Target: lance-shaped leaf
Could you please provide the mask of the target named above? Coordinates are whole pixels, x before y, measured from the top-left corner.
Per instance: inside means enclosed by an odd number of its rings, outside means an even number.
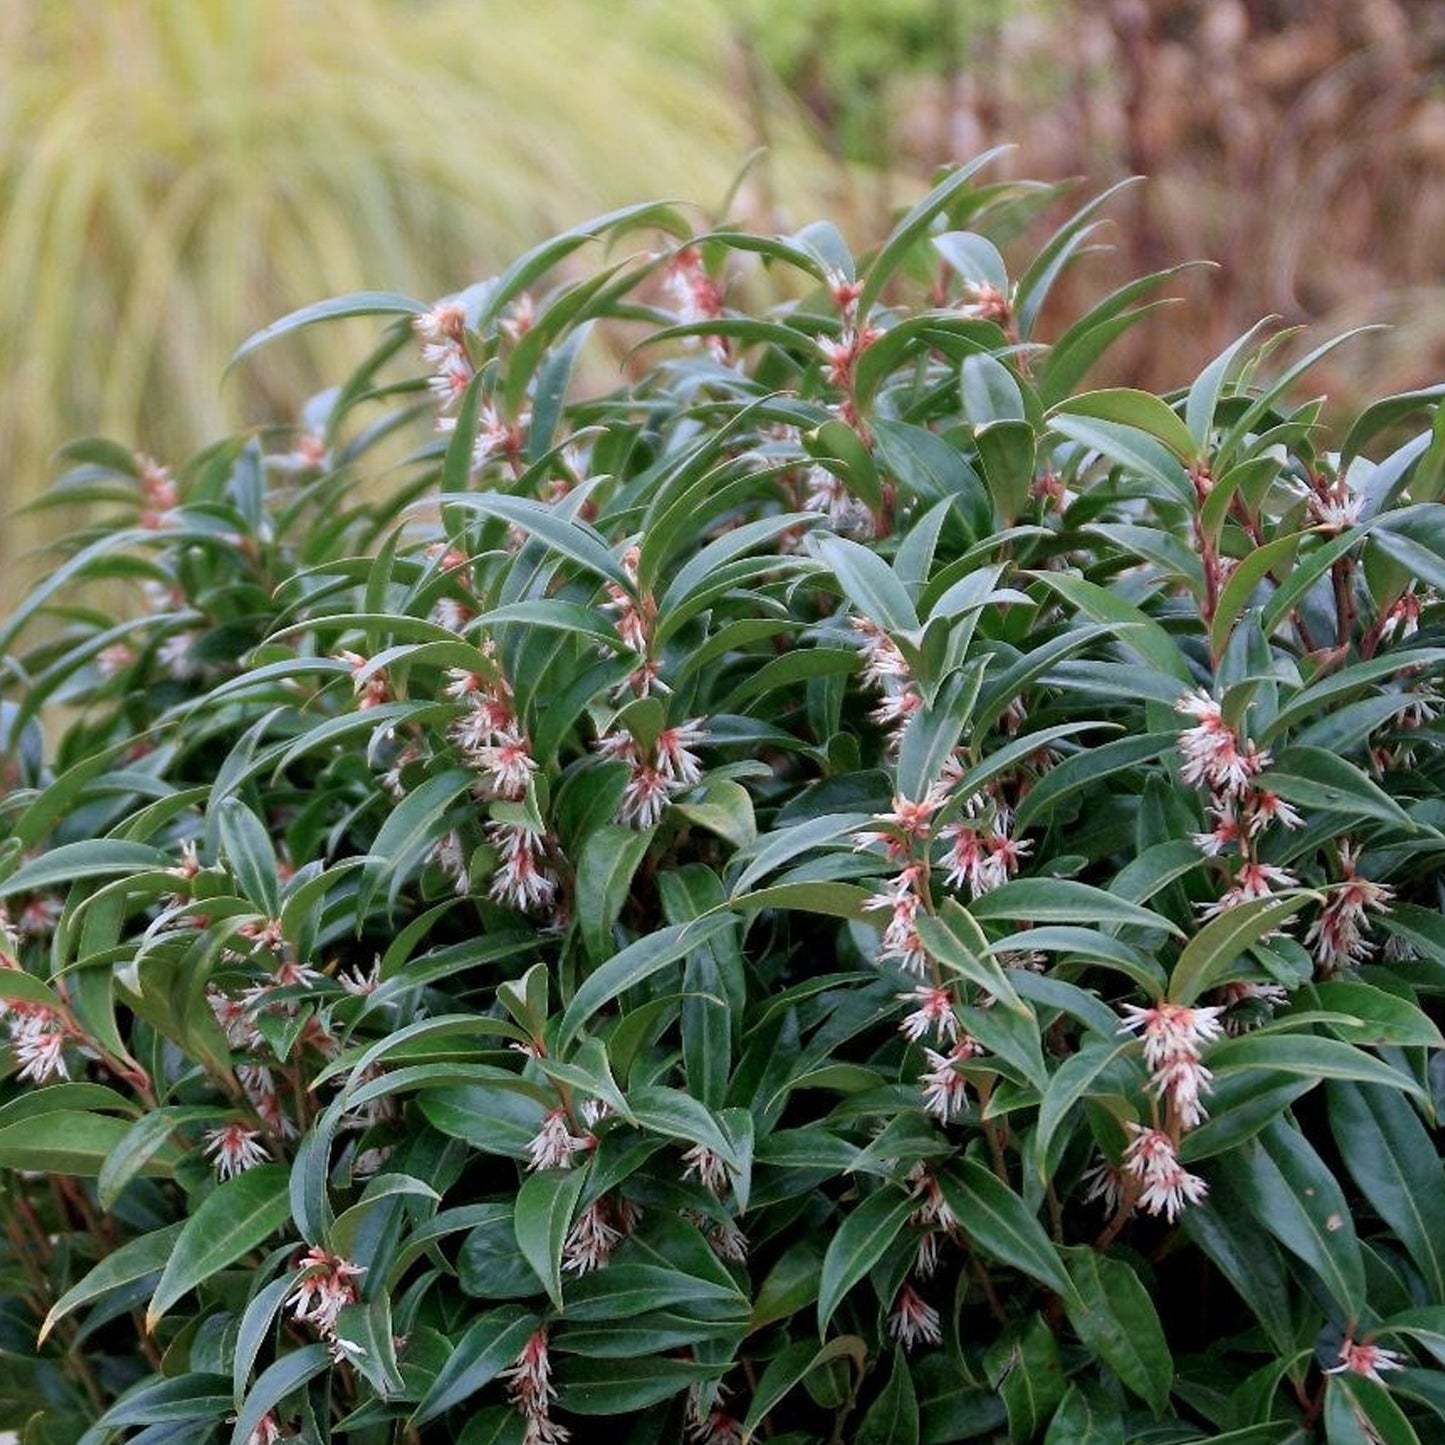
[[[1063,1296],[1073,1291],[1057,1249],[1033,1213],[1018,1194],[983,1165],[971,1159],[959,1159],[938,1176],[945,1197],[972,1243],[982,1254],[1002,1264],[1016,1268]]]
[[[818,1326],[820,1334],[825,1333],[829,1322],[849,1290],[867,1275],[892,1244],[916,1206],[913,1196],[885,1187],[869,1197],[849,1212],[829,1242],[822,1266],[818,1297]]]
[[[278,1164],[256,1166],[217,1186],[187,1219],[147,1309],[146,1324],[149,1331],[182,1296],[258,1247],[290,1219],[287,1168]]]
[[[536,1273],[554,1304],[561,1307],[561,1256],[578,1199],[587,1181],[586,1167],[575,1169],[547,1169],[528,1174],[517,1194],[514,1215],[514,1226],[518,1248]]]

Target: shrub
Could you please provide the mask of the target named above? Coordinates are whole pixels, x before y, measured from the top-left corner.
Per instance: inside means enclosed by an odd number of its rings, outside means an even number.
[[[948,174],[861,263],[826,222],[787,237],[690,233],[674,209],[640,206],[546,242],[500,275],[435,306],[369,293],[296,312],[241,350],[335,315],[390,316],[379,348],[297,427],[223,440],[171,472],[108,441],[75,444],[56,496],[97,508],[97,523],[6,625],[5,969],[3,1409],[38,1441],[552,1441],[610,1430],[626,1442],[1283,1441],[1429,1440],[1445,1412],[1445,1178],[1437,1145],[1445,923],[1441,916],[1440,586],[1445,580],[1445,426],[1410,431],[1440,391],[1381,400],[1325,445],[1321,403],[1284,400],[1314,358],[1268,373],[1279,337],[1245,336],[1178,394],[1080,389],[1091,363],[1153,308],[1170,272],[1132,281],[1071,326],[1041,327],[1051,285],[1094,236],[1101,195],[1013,270],[993,245],[1038,207],[1038,187],[974,182],[987,157]],[[632,379],[609,395],[574,396],[568,379],[595,323],[632,338]],[[745,262],[799,272],[804,299],[760,316],[732,304]],[[549,289],[548,271],[585,244],[639,232],[666,242]],[[121,577],[143,587],[148,610],[118,621],[85,605],[84,586]],[[66,624],[22,651],[16,639],[42,613]]]

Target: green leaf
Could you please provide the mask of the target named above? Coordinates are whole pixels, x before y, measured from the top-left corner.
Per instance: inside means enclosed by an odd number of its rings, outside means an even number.
[[[1383,821],[1414,834],[1418,826],[1404,809],[1355,765],[1326,749],[1294,745],[1278,755],[1268,774],[1270,788],[1289,801],[1302,806],[1346,817]]]
[[[1389,396],[1366,407],[1352,422],[1341,445],[1341,468],[1358,455],[1374,436],[1415,413],[1432,408],[1445,397],[1445,383],[1423,389]]]
[[[749,914],[772,909],[803,912],[862,921],[868,914],[867,903],[872,894],[867,889],[844,883],[823,881],[817,882],[783,882],[733,898],[730,905]]]
[[[706,1105],[683,1091],[659,1086],[646,1086],[629,1089],[627,1100],[632,1115],[640,1127],[690,1144],[702,1144],[720,1156],[732,1168],[739,1168],[741,1163],[733,1143]]]
[[[1415,1003],[1362,981],[1329,978],[1313,985],[1314,996],[1322,1009],[1336,1016],[1325,1025],[1336,1035],[1353,1044],[1415,1046],[1434,1049],[1445,1048],[1445,1041],[1436,1025]]]
[[[332,1361],[328,1346],[320,1342],[307,1345],[283,1355],[269,1366],[257,1379],[238,1414],[231,1436],[231,1445],[245,1445],[253,1436],[264,1416],[313,1378],[331,1367]]]
[[[189,1216],[147,1308],[146,1321],[148,1331],[183,1296],[260,1245],[290,1220],[289,1171],[281,1164],[259,1165],[217,1186]]]
[[[1051,236],[1025,270],[1017,284],[1016,307],[1019,335],[1026,339],[1031,339],[1040,313],[1054,284],[1070,260],[1100,223],[1090,219],[1117,194],[1138,181],[1139,177],[1128,177],[1105,190],[1085,203]]]
[[[588,571],[614,583],[630,594],[631,583],[606,543],[594,529],[584,523],[570,519],[564,512],[536,500],[497,492],[452,494],[447,498],[449,507],[500,518],[535,537],[553,551],[571,560]]]
[[[1189,388],[1185,405],[1185,421],[1195,454],[1202,455],[1206,452],[1220,396],[1230,369],[1239,354],[1268,322],[1260,321],[1229,345],[1206,366]]]
[[[1327,1086],[1331,1132],[1347,1169],[1365,1198],[1402,1244],[1420,1270],[1433,1299],[1445,1300],[1445,1173],[1433,1141],[1413,1109],[1395,1092],[1384,1088],[1336,1081]]]
[[[1125,1386],[1151,1406],[1158,1416],[1166,1410],[1173,1381],[1173,1361],[1158,1315],[1147,1289],[1128,1265],[1086,1246],[1063,1250],[1075,1289],[1065,1301],[1067,1316],[1084,1345],[1112,1369]]]
[[[41,1345],[58,1322],[76,1310],[163,1269],[183,1227],[183,1222],[178,1222],[129,1241],[107,1255],[79,1281],[62,1295],[49,1310],[38,1334],[37,1345]]]
[[[844,1335],[833,1338],[819,1347],[807,1340],[789,1344],[773,1355],[758,1381],[742,1424],[742,1443],[747,1445],[754,1439],[759,1428],[770,1413],[812,1371],[842,1356],[849,1356],[860,1373],[866,1353],[865,1343],[857,1336]],[[817,1256],[811,1256],[814,1271],[813,1280],[815,1294]]]
[[[997,525],[1010,527],[1026,509],[1036,467],[1037,438],[1030,422],[1005,418],[985,422],[976,428],[974,438]]]
[[[1213,1161],[1217,1188],[1227,1189],[1242,1202],[1259,1226],[1316,1273],[1345,1320],[1359,1319],[1366,1306],[1366,1281],[1364,1261],[1354,1229],[1352,1213],[1337,1181],[1308,1141],[1281,1119],[1274,1121],[1253,1141]]]
[[[1385,1387],[1365,1377],[1345,1372],[1331,1375],[1326,1381],[1323,1419],[1328,1445],[1420,1445],[1420,1438],[1399,1405]]]
[[[1048,1431],[1044,1438],[1044,1445],[1126,1445],[1124,1425],[1117,1408],[1094,1395],[1087,1394],[1076,1384],[1070,1384],[1050,1423]]]
[[[1215,659],[1223,656],[1231,633],[1245,612],[1245,608],[1256,589],[1268,574],[1278,569],[1290,572],[1304,534],[1291,534],[1272,539],[1263,545],[1254,547],[1236,565],[1219,594],[1215,613],[1210,626],[1210,650]]]
[[[614,824],[605,824],[587,837],[578,860],[575,903],[579,927],[589,956],[599,963],[616,953],[611,931],[630,893],[633,876],[646,853],[656,830],[652,828],[639,830]]]
[[[1181,931],[1167,918],[1096,887],[1063,878],[1017,878],[974,900],[968,907],[974,918],[980,921],[1027,920],[1040,923],[1085,924],[1093,926],[1138,927],[1175,934]]]
[[[626,991],[679,960],[692,950],[700,948],[735,925],[735,914],[724,912],[657,930],[627,946],[594,971],[580,986],[564,1012],[559,1031],[559,1046],[565,1047],[599,1010]]]
[[[1296,1331],[1293,1314],[1291,1279],[1274,1239],[1258,1227],[1246,1202],[1231,1189],[1215,1189],[1205,1200],[1182,1214],[1181,1233],[1210,1259],[1250,1310],[1279,1356],[1286,1357],[1295,1349]]]
[[[910,799],[921,799],[938,780],[942,767],[952,753],[971,714],[982,684],[986,661],[981,659],[967,665],[947,680],[932,703],[916,710],[905,726],[897,763],[897,786],[901,795]]]
[[[454,426],[446,445],[439,483],[440,490],[449,497],[463,493],[468,489],[473,468],[473,456],[478,426],[483,388],[487,378],[485,371],[477,371],[468,382],[457,410]]]
[[[257,1290],[247,1303],[236,1331],[232,1364],[233,1401],[238,1411],[244,1403],[247,1383],[261,1350],[271,1336],[276,1318],[295,1286],[294,1276],[286,1274]]]
[[[1177,743],[1178,733],[1150,732],[1115,740],[1070,756],[1047,771],[1024,795],[1016,812],[1015,828],[1020,834],[1036,820],[1048,818],[1050,811],[1065,798],[1094,785],[1101,779],[1153,761],[1171,750]]]
[[[1049,430],[1122,467],[1124,471],[1153,483],[1160,493],[1192,509],[1195,503],[1193,489],[1178,458],[1152,436],[1138,428],[1110,421],[1056,413],[1049,418]]]
[[[422,1425],[473,1395],[514,1362],[540,1322],[535,1315],[517,1306],[506,1305],[479,1315],[454,1344],[450,1355],[431,1383],[411,1418],[413,1426]]]
[[[894,1349],[893,1367],[887,1383],[860,1423],[855,1439],[856,1445],[918,1445],[920,1434],[919,1407],[906,1354],[900,1345]]]
[[[1067,1059],[1054,1073],[1041,1101],[1035,1141],[1035,1157],[1041,1180],[1050,1177],[1049,1147],[1062,1124],[1080,1122],[1076,1110],[1098,1077],[1131,1051],[1133,1040],[1113,1043],[1097,1042],[1088,1044]]]
[[[996,147],[976,157],[952,172],[911,208],[897,224],[864,273],[865,284],[858,301],[857,313],[859,326],[864,322],[887,281],[926,234],[932,222],[964,188],[978,171],[1004,153],[1007,147]]]
[[[658,621],[656,640],[659,646],[668,639],[693,611],[688,605],[717,577],[723,567],[748,552],[772,542],[779,534],[798,528],[806,529],[818,524],[817,513],[790,513],[755,520],[730,529],[697,551],[674,576],[658,603]]]
[[[1016,1268],[1063,1296],[1071,1293],[1070,1283],[1053,1242],[1022,1199],[983,1165],[967,1158],[956,1161],[938,1175],[945,1197],[976,1249],[995,1261]]]
[[[451,824],[447,809],[457,798],[476,784],[478,778],[474,772],[453,768],[429,778],[407,794],[383,822],[371,846],[357,895],[358,925],[364,920],[384,879],[388,881],[390,895],[394,900],[404,883]]]
[[[912,600],[902,582],[876,552],[857,543],[828,532],[815,532],[809,535],[809,545],[833,574],[845,597],[862,617],[893,633],[909,632],[918,629],[919,620]]]
[[[634,1359],[575,1359],[566,1361],[558,1370],[561,1408],[582,1416],[611,1416],[640,1411],[686,1389],[692,1383],[717,1377],[720,1365],[655,1356]]]
[[[1169,1001],[1180,1005],[1191,1005],[1199,996],[1217,983],[1241,954],[1296,913],[1314,895],[1294,893],[1249,900],[1231,907],[1209,921],[1184,948],[1172,971],[1169,987]]]
[[[0,1168],[81,1177],[96,1177],[112,1151],[121,1146],[131,1132],[131,1121],[68,1109],[53,1109],[0,1127]],[[175,1161],[174,1151],[169,1158],[152,1160],[145,1172],[159,1174],[168,1173]]]
[[[228,371],[253,352],[271,341],[321,321],[371,315],[420,315],[428,309],[423,303],[396,293],[372,291],[362,291],[313,303],[295,310],[249,336],[233,354],[227,367]]]
[[[1329,1038],[1257,1031],[1237,1038],[1227,1039],[1211,1047],[1208,1064],[1218,1079],[1241,1070],[1257,1070],[1269,1073],[1302,1075],[1319,1081],[1328,1078],[1377,1084],[1405,1092],[1423,1101],[1427,1095],[1416,1080],[1353,1045]]]
[[[1033,1442],[1064,1395],[1065,1381],[1054,1333],[1042,1315],[1036,1312],[1028,1317],[1021,1326],[1010,1328],[993,1344],[984,1357],[989,1381],[1003,1398],[1008,1414],[1010,1440],[1017,1442]]]
[[[731,887],[734,897],[745,893],[761,878],[804,853],[846,837],[869,821],[869,815],[862,813],[828,813],[812,817],[803,822],[764,835],[759,839],[752,857]]]
[[[351,1357],[355,1368],[383,1401],[402,1392],[404,1385],[397,1358],[390,1297],[383,1292],[369,1299],[342,1307],[334,1327],[338,1340],[353,1347]]]
[[[174,859],[165,852],[146,844],[111,838],[99,838],[50,846],[41,855],[24,864],[0,884],[0,899],[23,893],[66,885],[81,879],[130,874],[173,867]]]
[[[951,231],[932,237],[932,244],[948,264],[967,282],[976,286],[989,286],[1006,295],[1009,289],[1008,273],[1002,256],[995,245],[984,236],[968,231]]]
[[[710,778],[704,780],[696,795],[671,804],[675,813],[741,849],[751,846],[757,839],[757,825],[751,796],[742,785],[728,778]]]
[[[886,1187],[870,1196],[849,1212],[828,1243],[821,1271],[818,1298],[818,1327],[820,1335],[825,1334],[828,1323],[850,1289],[867,1275],[892,1244],[916,1206],[911,1196]]]
[[[1069,398],[1055,407],[1051,416],[1079,416],[1114,422],[1146,433],[1165,445],[1180,461],[1189,462],[1198,456],[1202,447],[1186,424],[1174,410],[1154,394],[1129,388],[1112,388],[1085,393]]]
[[[1008,366],[990,354],[984,352],[965,356],[960,368],[961,390],[964,419],[979,428],[995,422],[1018,422],[1028,420],[1023,391],[1017,378]]]
[[[1075,608],[1095,621],[1112,625],[1119,644],[1132,650],[1160,676],[1161,684],[1168,685],[1170,679],[1179,684],[1175,699],[1194,684],[1189,664],[1169,633],[1138,607],[1113,591],[1080,577],[1065,573],[1045,571],[1031,574],[1035,581],[1056,591]]]
[[[275,851],[266,827],[258,817],[235,796],[223,799],[218,810],[217,823],[221,846],[244,896],[270,919],[280,914],[280,892]]]
[[[805,1236],[778,1259],[757,1289],[749,1321],[749,1332],[753,1333],[769,1324],[788,1318],[816,1300],[819,1287],[823,1245]],[[754,1399],[755,1403],[762,1395],[762,1383]],[[750,1406],[749,1419],[756,1419]],[[850,1154],[857,1154],[850,1146]]]
[[[1029,1011],[1014,989],[1007,972],[987,947],[987,943],[974,917],[953,899],[946,899],[937,915],[927,915],[920,911],[917,917],[918,936],[930,954],[947,968],[981,988],[1005,1006],[1027,1015]]]
[[[953,503],[953,513],[967,529],[970,542],[985,534],[991,523],[991,508],[979,479],[960,451],[942,438],[923,427],[880,417],[871,420],[878,459],[905,490],[925,502],[947,500]]]
[[[215,1106],[168,1106],[151,1111],[135,1121],[126,1135],[106,1159],[97,1176],[97,1196],[102,1208],[110,1209],[128,1183],[164,1150],[176,1154],[171,1135],[180,1125],[199,1121],[218,1122],[223,1116],[223,1111]]]
[[[543,1284],[554,1304],[561,1308],[561,1255],[578,1199],[587,1180],[586,1167],[575,1169],[552,1169],[533,1172],[524,1179],[516,1196],[514,1223],[518,1247]]]

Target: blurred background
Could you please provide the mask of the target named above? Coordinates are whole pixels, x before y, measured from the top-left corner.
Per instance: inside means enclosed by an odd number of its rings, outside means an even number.
[[[430,299],[488,274],[551,231],[622,202],[662,196],[696,200],[704,224],[753,150],[767,148],[732,202],[732,218],[783,231],[828,214],[861,246],[877,239],[938,166],[1007,139],[1018,145],[1000,173],[1102,186],[1134,173],[1150,179],[1113,203],[1112,253],[1090,263],[1073,286],[1076,304],[1136,273],[1199,257],[1220,263],[1177,280],[1186,299],[1120,359],[1114,381],[1168,388],[1265,313],[1325,333],[1371,320],[1392,326],[1338,352],[1316,389],[1375,395],[1445,379],[1445,0],[662,0],[0,0],[0,565],[0,608],[40,566],[34,553],[67,519],[13,515],[52,477],[54,448],[66,438],[103,432],[169,462],[235,424],[293,418],[307,395],[344,374],[376,333],[371,322],[345,323],[274,348],[222,385],[224,362],[244,336],[292,308],[343,290],[387,288]]]

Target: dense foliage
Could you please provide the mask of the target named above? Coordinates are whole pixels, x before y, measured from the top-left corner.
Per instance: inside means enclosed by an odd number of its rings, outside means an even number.
[[[508,1441],[783,1442],[1405,1442],[1434,1439],[1445,1410],[1445,1170],[1438,1151],[1445,946],[1440,892],[1445,436],[1437,391],[1379,401],[1328,443],[1318,403],[1285,400],[1320,350],[1277,372],[1278,338],[1244,337],[1178,394],[1081,389],[1092,363],[1154,307],[1170,272],[1138,279],[1071,324],[1045,324],[1050,287],[1088,248],[1106,195],[1089,202],[1021,265],[998,251],[1050,192],[977,181],[987,156],[943,179],[863,260],[824,222],[787,237],[690,230],[674,209],[640,206],[549,241],[492,279],[433,306],[373,292],[297,312],[242,349],[339,315],[392,317],[376,351],[300,425],[220,441],[171,471],[108,441],[76,444],[55,497],[92,506],[97,521],[4,628],[4,1083],[0,1087],[0,1413],[38,1442]],[[634,344],[625,385],[581,397],[570,378],[597,325]],[[761,316],[731,306],[739,273],[762,263],[797,273],[804,299]],[[103,616],[84,588],[124,578],[144,590],[142,616]],[[592,275],[555,280],[565,258],[628,235]]]

